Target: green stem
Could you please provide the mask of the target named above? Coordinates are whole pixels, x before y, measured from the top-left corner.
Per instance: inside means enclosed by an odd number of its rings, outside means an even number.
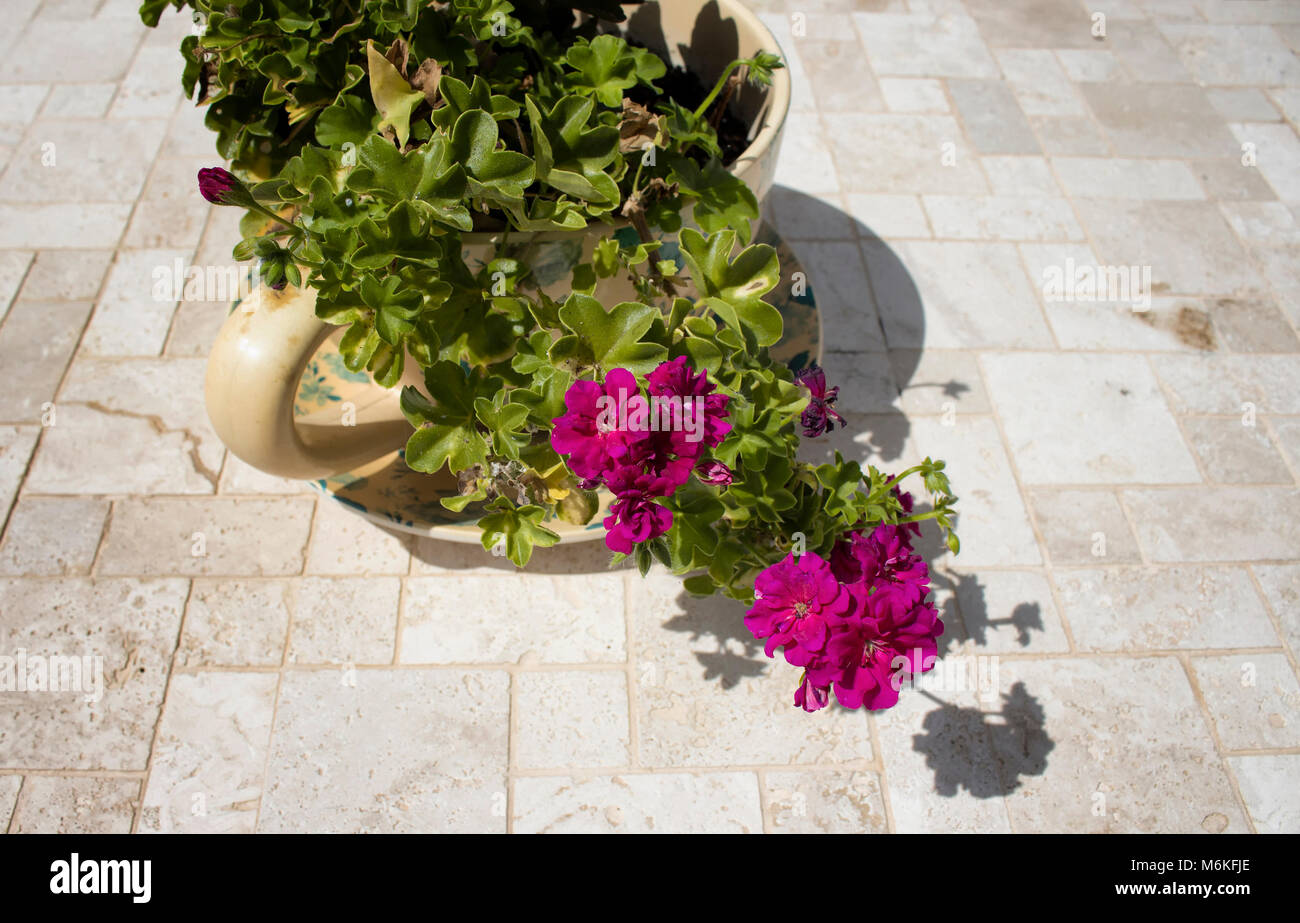
[[[300,236],[304,233],[303,229],[284,219],[269,209],[254,201],[251,207],[254,210],[268,217],[291,230],[296,236]]]
[[[693,114],[695,121],[701,119],[722,91],[733,71],[750,63],[750,59],[737,59],[730,64],[721,76],[710,93]]]

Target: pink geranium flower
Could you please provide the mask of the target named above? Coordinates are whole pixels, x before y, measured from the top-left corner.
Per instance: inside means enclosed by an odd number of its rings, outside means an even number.
[[[634,546],[653,539],[666,533],[672,525],[673,515],[671,511],[644,494],[630,493],[615,500],[609,507],[609,515],[602,521],[607,531],[605,537],[606,545],[611,551],[629,554],[633,552]]]
[[[686,362],[686,356],[681,356],[673,360],[663,363],[647,376],[647,392],[651,397],[702,400],[704,421],[702,442],[711,447],[718,446],[732,427],[726,420],[728,396],[714,393],[716,388],[709,380],[705,371],[695,372]]]
[[[853,709],[864,707],[873,710],[888,708],[897,703],[905,674],[923,673],[932,668],[937,652],[937,639],[945,629],[936,609],[931,604],[921,604],[901,613],[891,607],[877,612],[869,602],[863,614],[853,619],[827,642],[824,661],[808,669],[808,681],[816,685],[832,685],[836,699],[844,707]]]
[[[806,666],[826,647],[835,618],[847,616],[854,602],[849,590],[836,580],[828,562],[812,552],[796,558],[793,554],[760,573],[755,582],[755,603],[745,617],[745,623],[758,639],[767,639],[765,650],[770,658],[777,648],[783,646],[787,662],[797,666]]]
[[[632,372],[622,369],[614,369],[609,372],[603,384],[589,381],[575,381],[565,394],[566,413],[552,421],[551,444],[557,453],[568,456],[569,468],[582,479],[601,479],[627,454],[630,437],[626,431],[607,425],[608,416],[601,404],[601,397],[612,399],[616,406],[631,406],[644,401]]]

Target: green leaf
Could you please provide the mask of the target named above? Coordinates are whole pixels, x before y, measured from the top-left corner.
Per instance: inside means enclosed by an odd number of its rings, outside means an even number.
[[[553,344],[549,352],[549,359],[554,364],[576,374],[579,369],[598,366],[605,371],[623,367],[636,374],[646,374],[666,358],[668,350],[662,345],[640,341],[660,316],[659,311],[650,306],[634,302],[620,303],[607,312],[598,300],[590,296],[574,293],[566,301],[559,311],[560,321],[572,335],[562,337]]]
[[[367,68],[372,99],[381,116],[377,129],[381,131],[389,126],[395,131],[399,147],[405,147],[410,135],[410,119],[413,109],[425,100],[423,93],[414,89],[406,79],[375,45],[373,41],[367,41]]]
[[[620,198],[617,184],[604,170],[619,157],[619,134],[617,128],[608,125],[588,126],[596,106],[592,99],[579,96],[566,96],[558,101],[550,111],[544,114],[538,109],[531,96],[525,100],[533,135],[537,180],[561,191],[585,200],[614,206]]]
[[[505,402],[505,392],[501,391],[491,400],[481,397],[475,399],[474,406],[477,419],[489,430],[493,454],[516,460],[520,458],[520,450],[528,444],[530,436],[523,427],[529,414],[529,407],[523,404]]]
[[[533,182],[535,175],[533,160],[517,151],[497,150],[498,126],[492,116],[480,109],[464,113],[458,118],[451,133],[450,152],[452,157],[463,165],[469,177],[471,193],[504,205],[521,205],[523,189]]]
[[[587,95],[593,95],[605,106],[615,108],[620,106],[624,91],[638,83],[638,57],[632,53],[625,39],[606,34],[597,36],[588,43],[581,39],[566,51],[565,61],[575,71],[565,77],[565,85],[571,89]]]
[[[742,244],[748,243],[751,233],[751,222],[760,216],[756,197],[743,180],[726,169],[716,157],[709,160],[703,169],[687,156],[672,159],[672,180],[678,184],[680,193],[694,200],[694,220],[707,235],[728,228],[736,229]]]
[[[315,133],[318,143],[327,147],[340,148],[346,144],[360,145],[377,130],[380,117],[374,109],[359,97],[351,94],[341,94],[335,102],[323,110],[316,120]]]
[[[464,201],[469,187],[463,167],[453,161],[449,147],[443,139],[437,138],[405,155],[380,136],[370,136],[357,150],[358,163],[347,179],[348,188],[356,192],[367,193],[389,202],[409,201],[416,210],[442,224],[464,231],[472,230],[472,220]]]
[[[425,384],[432,401],[410,385],[401,392],[401,410],[416,430],[407,442],[406,463],[415,470],[427,473],[437,472],[445,466],[455,472],[487,461],[487,442],[477,429],[474,402],[482,383],[477,373],[468,376],[458,363],[440,360],[425,370]]]
[[[702,298],[728,325],[752,335],[758,346],[769,346],[780,340],[783,326],[780,311],[762,300],[763,295],[775,288],[781,278],[779,260],[774,248],[764,244],[752,245],[742,250],[732,262],[729,258],[736,241],[736,232],[729,229],[718,231],[706,238],[694,229],[684,228],[680,236],[681,251],[691,269],[692,277]]]
[[[526,566],[531,556],[534,546],[552,546],[560,540],[558,535],[541,525],[545,512],[540,506],[528,505],[515,508],[502,498],[493,503],[494,511],[484,516],[478,523],[482,531],[481,542],[484,548],[490,551],[503,546],[508,558],[519,567]]]

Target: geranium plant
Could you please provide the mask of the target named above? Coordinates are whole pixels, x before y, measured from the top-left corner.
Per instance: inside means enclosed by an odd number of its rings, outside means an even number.
[[[264,285],[312,287],[319,317],[346,328],[339,347],[348,367],[392,388],[413,361],[423,372],[423,388],[404,387],[400,406],[413,427],[404,458],[418,472],[455,472],[461,493],[442,502],[454,510],[477,510],[484,548],[501,548],[521,568],[536,548],[559,541],[548,521],[589,522],[609,492],[604,536],[616,562],[630,556],[643,575],[657,560],[700,596],[719,592],[752,606],[745,622],[804,673],[795,702],[812,711],[834,694],[845,707],[886,707],[896,700],[899,675],[928,669],[942,624],[926,601],[928,572],[909,544],[918,522],[934,519],[954,552],[952,496],[942,462],[928,460],[893,477],[851,461],[814,465],[797,459],[799,442],[844,423],[820,368],[788,369],[768,352],[782,337],[782,314],[763,298],[781,281],[776,250],[750,241],[758,200],[726,166],[744,147],[744,129],[727,103],[746,83],[762,88],[782,62],[773,52],[719,64],[723,74],[707,86],[616,32],[624,11],[616,2],[342,0],[146,0],[140,13],[152,25],[168,5],[192,8],[200,27],[182,43],[185,88],[196,95],[234,173],[215,167],[199,177],[207,199],[248,209],[236,258],[258,258]],[[562,268],[561,283],[530,260],[530,231],[583,231],[594,225],[608,229],[593,247]],[[918,512],[898,482],[915,473],[931,495],[930,509]],[[465,234],[496,233],[488,259],[466,261]],[[629,283],[636,299],[605,303],[601,284],[616,279]],[[682,263],[658,251],[675,234]]]

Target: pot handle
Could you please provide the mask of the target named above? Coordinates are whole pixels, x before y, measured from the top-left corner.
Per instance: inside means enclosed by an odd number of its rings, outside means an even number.
[[[267,473],[287,478],[320,479],[346,471],[403,447],[412,429],[401,415],[395,393],[372,383],[373,394],[355,402],[355,425],[344,425],[344,415],[322,422],[320,413],[294,421],[294,404],[304,369],[335,328],[315,316],[315,290],[288,287],[280,293],[260,285],[233,309],[222,326],[209,357],[205,383],[205,400],[209,418],[219,438],[238,458]]]

